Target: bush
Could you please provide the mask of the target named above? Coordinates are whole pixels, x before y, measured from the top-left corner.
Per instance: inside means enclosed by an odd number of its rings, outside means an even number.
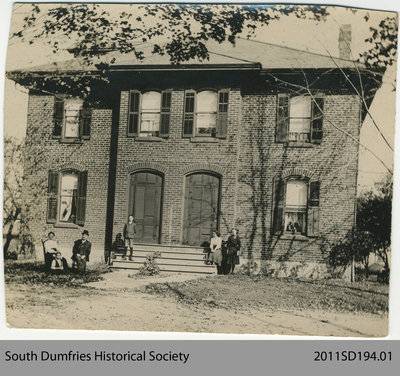
[[[248,275],[248,276],[252,275],[257,274],[258,268],[258,266],[256,262],[251,259],[250,258],[246,264],[244,264],[240,265],[238,273],[244,275]]]
[[[144,276],[152,276],[160,274],[160,269],[157,263],[156,259],[160,257],[161,257],[161,253],[158,251],[152,253],[147,255],[143,266],[139,269],[138,274]]]

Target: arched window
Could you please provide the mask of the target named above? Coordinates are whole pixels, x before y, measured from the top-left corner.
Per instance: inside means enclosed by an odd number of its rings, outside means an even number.
[[[306,234],[306,221],[307,201],[308,185],[306,181],[302,180],[289,180],[286,185],[285,211],[284,224],[284,228],[286,232]]]
[[[61,174],[60,175],[61,179],[60,188],[60,203],[59,218],[58,218],[60,222],[66,222],[75,223],[76,217],[77,200],[78,190],[78,174],[75,172],[66,172]]]
[[[47,222],[50,223],[84,225],[85,220],[86,204],[87,180],[87,171],[68,170],[60,172],[50,170],[48,177],[48,193],[47,216]]]
[[[318,236],[319,232],[319,213],[320,191],[320,183],[317,181],[310,181],[296,177],[290,177],[286,180],[280,179],[274,179],[273,206],[273,234],[284,234],[312,236]]]

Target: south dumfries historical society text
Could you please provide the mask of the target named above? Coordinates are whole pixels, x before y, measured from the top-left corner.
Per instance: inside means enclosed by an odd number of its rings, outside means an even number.
[[[99,362],[180,362],[184,364],[188,362],[190,353],[176,352],[171,351],[167,352],[158,352],[154,350],[149,351],[145,350],[139,352],[127,351],[122,353],[118,352],[110,352],[101,350],[88,353],[70,350],[69,352],[61,353],[54,353],[42,350],[43,351],[31,351],[24,353],[14,353],[10,351],[5,351],[5,361],[16,362],[35,362],[39,361],[44,362],[88,362],[92,361]]]

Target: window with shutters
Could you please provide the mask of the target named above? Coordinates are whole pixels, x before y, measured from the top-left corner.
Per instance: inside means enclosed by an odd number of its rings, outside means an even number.
[[[183,131],[183,137],[216,138],[225,138],[227,134],[228,115],[229,90],[223,90],[217,91],[209,90],[205,90],[197,92],[190,90],[185,92],[184,114]]]
[[[322,141],[323,127],[323,116],[324,98],[320,96],[290,96],[286,94],[278,94],[278,101],[277,117],[276,130],[276,142],[311,143],[319,143]]]
[[[48,188],[48,200],[47,221],[48,223],[84,225],[85,220],[86,202],[87,171],[80,172],[73,170],[61,171],[63,172],[53,171],[49,171]]]
[[[53,136],[67,142],[75,141],[81,139],[90,139],[91,117],[91,109],[83,106],[83,100],[76,98],[69,98],[56,96],[54,104],[54,121]]]
[[[70,172],[61,174],[60,195],[60,207],[58,219],[60,222],[64,222],[75,223],[76,219],[77,198],[78,186],[78,174],[74,172]]]
[[[286,186],[285,209],[284,223],[284,227],[285,231],[294,234],[299,234],[306,235],[306,222],[307,200],[307,194],[308,190],[307,183],[302,180],[288,180]]]
[[[171,95],[171,91],[165,91],[161,92],[153,91],[148,91],[143,93],[133,90],[130,93],[129,104],[128,127],[128,136],[151,137],[168,137],[169,133],[170,121]]]
[[[274,192],[273,229],[273,234],[301,235],[306,236],[319,236],[319,193],[320,187],[319,182],[312,182],[296,177],[291,177],[287,180],[275,179],[274,184]]]

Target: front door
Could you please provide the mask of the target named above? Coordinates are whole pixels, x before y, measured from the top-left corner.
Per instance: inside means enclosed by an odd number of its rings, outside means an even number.
[[[162,177],[157,174],[150,172],[138,172],[131,175],[129,214],[133,214],[136,221],[136,234],[135,241],[141,243],[159,243],[160,237],[161,208],[162,192]]]
[[[219,207],[219,200],[220,182],[219,178],[213,175],[202,173],[196,173],[186,177],[185,194],[185,204],[183,230],[183,244],[199,246],[205,241],[209,242],[212,231],[218,229]]]

